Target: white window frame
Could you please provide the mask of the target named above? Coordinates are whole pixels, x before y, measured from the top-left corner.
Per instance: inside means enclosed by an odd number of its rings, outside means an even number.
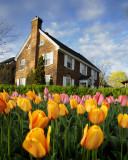
[[[71,70],[74,70],[75,67],[75,59],[72,58],[71,56],[64,55],[64,65],[67,68]],[[70,63],[70,67],[68,67],[68,63]],[[68,62],[69,61],[69,62]]]
[[[40,46],[44,45],[44,40],[40,39],[39,46]]]
[[[50,79],[51,75],[45,75],[45,79],[46,85],[49,85],[50,81]],[[48,82],[47,80],[48,78]]]
[[[86,76],[87,74],[87,66],[81,63],[80,64],[80,72],[81,74]]]
[[[22,59],[20,62],[20,71],[24,70],[25,68],[25,59]],[[23,69],[22,67],[23,65]]]
[[[18,79],[17,80],[17,85],[21,86],[19,85],[21,85],[25,86],[26,84],[26,78],[20,78]],[[21,83],[22,81],[22,85]]]
[[[74,86],[75,80],[70,77],[67,77],[63,76],[63,86],[69,86],[67,85]],[[66,84],[69,83],[66,81],[69,81],[70,84]]]
[[[29,44],[27,48],[28,51],[31,47],[31,44]]]
[[[51,52],[43,54],[42,55],[45,61],[45,66],[49,66],[53,64],[54,52]],[[50,64],[46,64],[46,61],[49,60],[50,60]],[[47,59],[47,55],[49,58]]]

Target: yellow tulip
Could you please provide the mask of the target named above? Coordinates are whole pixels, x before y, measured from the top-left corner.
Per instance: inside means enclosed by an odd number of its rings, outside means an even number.
[[[70,102],[71,109],[76,109],[78,104],[77,100],[75,99],[71,99]]]
[[[60,112],[60,116],[67,116],[65,115],[69,114],[68,110],[64,104],[59,104]]]
[[[92,107],[89,113],[89,121],[94,124],[98,124],[102,123],[105,119],[107,115],[107,107],[106,106],[102,106],[101,108],[96,107]]]
[[[37,97],[36,95],[34,102],[37,106],[38,103],[39,105],[41,101],[41,97]]]
[[[110,106],[109,102],[102,102],[102,106],[103,105],[107,106],[108,110],[110,109]]]
[[[86,111],[85,107],[83,105],[79,104],[77,107],[77,114],[81,114],[81,115],[85,113]]]
[[[6,103],[7,105],[7,106],[4,110],[4,111],[7,115],[10,111],[12,109],[16,107],[16,103],[12,100],[10,100]]]
[[[81,145],[85,147],[86,149],[90,150],[94,150],[98,148],[103,142],[104,138],[104,135],[100,127],[96,125],[91,126],[88,131],[88,123],[84,129],[84,133],[83,137],[81,141]]]
[[[85,103],[85,107],[87,112],[91,112],[90,111],[92,107],[96,107],[97,105],[97,101],[92,99],[88,99],[90,100],[86,100]]]
[[[118,117],[118,124],[123,128],[128,128],[128,114],[124,114],[123,116],[123,114],[119,114]]]
[[[48,115],[49,119],[53,119],[54,120],[58,118],[59,116],[60,109],[58,105],[58,104],[53,101],[54,102],[49,103],[47,107]]]
[[[26,96],[29,98],[27,99],[34,100],[36,96],[34,91],[28,91],[26,94]]]
[[[32,110],[32,107],[30,101],[28,99],[20,97],[19,96],[17,100],[17,104],[23,111],[27,112]]]
[[[59,94],[55,94],[54,97],[54,103],[55,101],[58,105],[61,101],[61,96]]]
[[[40,110],[35,110],[35,111],[31,113],[33,114],[31,114],[30,110],[28,114],[30,123],[29,125],[29,129],[32,129],[36,127],[39,128],[43,128],[44,129],[47,125],[49,121],[49,120],[48,116],[47,118],[44,112]]]
[[[23,143],[23,148],[31,154],[36,158],[40,158],[44,157],[48,152],[49,154],[50,148],[50,139],[51,127],[50,125],[48,131],[47,135],[47,139],[44,134],[44,130],[41,128],[35,128],[30,131],[27,135]]]

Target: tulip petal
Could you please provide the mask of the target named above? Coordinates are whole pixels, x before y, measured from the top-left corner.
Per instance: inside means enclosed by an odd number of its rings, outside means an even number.
[[[88,129],[88,125],[87,123],[84,129],[84,133],[83,137],[81,141],[81,145],[84,146],[85,146],[85,141],[87,134]]]
[[[26,150],[36,158],[40,158],[45,156],[46,155],[46,151],[42,144],[36,139],[34,138],[32,139],[25,139],[23,143],[23,148]]]
[[[0,112],[4,110],[6,107],[7,106],[4,100],[0,98]]]

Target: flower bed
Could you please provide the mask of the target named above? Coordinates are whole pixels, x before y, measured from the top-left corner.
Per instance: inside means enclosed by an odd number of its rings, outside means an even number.
[[[69,97],[67,94],[50,94],[48,89],[46,87],[43,93],[36,95],[34,91],[29,91],[25,94],[21,95],[17,92],[14,92],[10,95],[4,91],[0,93],[0,129],[1,133],[0,150],[1,154],[0,155],[2,160],[6,160],[10,159],[15,160],[19,159],[23,160],[44,158],[46,160],[65,160],[100,159],[104,160],[111,159],[128,159],[128,128],[128,115],[123,113],[128,113],[128,97],[125,95],[120,96],[116,99],[112,96],[104,97],[104,95],[98,92],[93,96],[85,94],[81,96],[75,95]]]

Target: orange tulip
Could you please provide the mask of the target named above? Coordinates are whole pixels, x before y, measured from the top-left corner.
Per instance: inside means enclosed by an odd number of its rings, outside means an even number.
[[[34,102],[37,106],[38,103],[39,105],[41,101],[41,97],[37,97],[36,95]]]
[[[28,91],[26,94],[26,96],[29,98],[27,99],[34,100],[36,96],[34,91]]]
[[[20,97],[18,97],[17,101],[17,105],[25,112],[31,111],[32,109],[32,107],[30,101],[28,99]]]
[[[7,92],[6,93],[4,89],[2,94],[1,92],[0,94],[0,98],[4,100],[6,102],[8,102],[9,98],[9,94]]]
[[[64,104],[59,104],[60,112],[60,116],[67,116],[65,115],[69,114],[68,110]]]
[[[16,104],[17,102],[18,97],[14,96],[13,99],[13,100]]]
[[[77,100],[75,99],[71,99],[70,102],[71,109],[76,109],[78,104]]]
[[[55,101],[58,105],[61,101],[61,96],[59,94],[55,94],[54,97],[54,103]]]
[[[54,102],[49,103],[47,107],[48,115],[49,119],[53,119],[54,120],[58,118],[59,116],[60,109],[58,105],[58,104],[53,101]]]
[[[35,111],[31,113],[33,114],[31,114],[30,110],[28,114],[30,123],[29,125],[29,129],[32,129],[36,127],[39,128],[43,128],[44,129],[47,125],[49,121],[48,117],[46,117],[45,113],[43,111],[39,110],[35,110]]]
[[[81,114],[81,115],[85,113],[86,111],[85,107],[83,105],[79,104],[77,107],[77,114]]]
[[[91,112],[90,111],[92,107],[96,107],[97,105],[97,101],[92,99],[88,99],[90,100],[86,100],[85,103],[85,107],[87,112]]]
[[[128,128],[128,114],[124,114],[123,116],[123,114],[119,114],[118,117],[118,124],[123,128]]]
[[[48,131],[47,135],[47,139],[44,134],[44,130],[41,128],[35,128],[30,131],[27,135],[23,143],[23,148],[31,154],[36,158],[40,158],[44,157],[48,152],[49,154],[50,148],[50,139],[51,127],[50,125]]]
[[[105,119],[107,115],[107,107],[106,106],[102,106],[101,108],[96,107],[92,107],[89,113],[89,121],[94,124],[98,124],[102,123]]]
[[[7,105],[4,100],[0,98],[0,112],[4,110],[7,106]]]
[[[89,128],[89,131],[88,128],[88,123],[84,129],[84,133],[83,137],[81,141],[81,145],[85,147],[86,149],[93,150],[97,149],[103,142],[104,138],[104,135],[100,127],[96,125],[94,125]]]
[[[108,110],[110,109],[110,106],[109,102],[102,102],[102,106],[103,105],[107,106]]]

